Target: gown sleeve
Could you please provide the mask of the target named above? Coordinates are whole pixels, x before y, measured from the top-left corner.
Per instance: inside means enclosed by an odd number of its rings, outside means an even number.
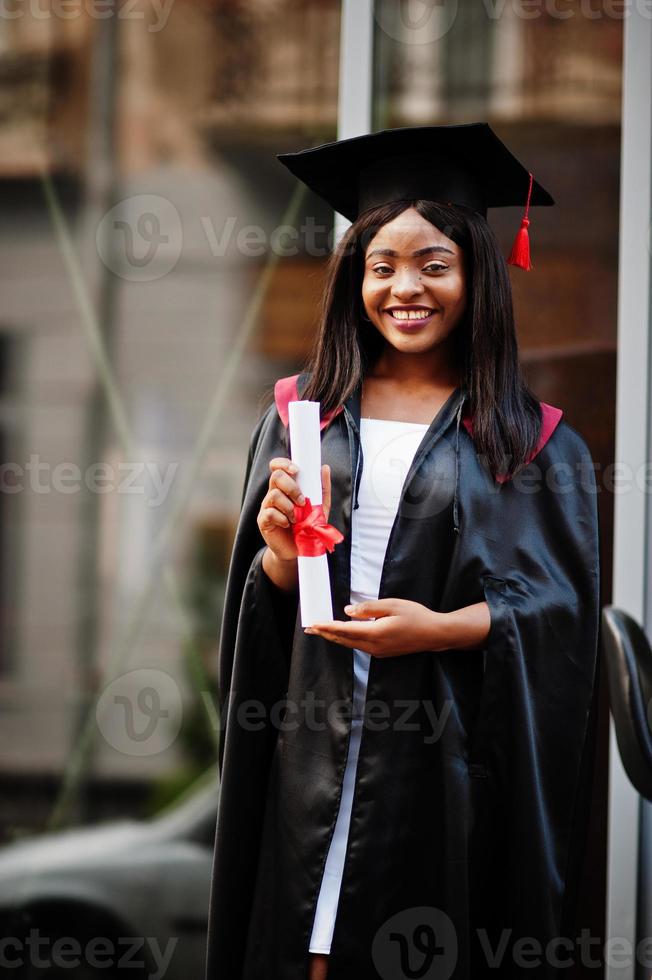
[[[220,785],[209,912],[206,977],[234,976],[245,946],[251,896],[253,892],[269,773],[287,689],[292,640],[298,606],[298,593],[286,593],[275,586],[261,567],[265,545],[256,520],[269,480],[269,459],[285,454],[279,438],[278,414],[273,404],[255,426],[250,443],[240,516],[234,542],[227,581],[218,657],[218,688],[220,719],[220,737],[218,759]],[[223,937],[228,928],[228,943]]]
[[[599,548],[595,476],[589,451],[581,437],[566,423],[561,424],[525,480],[500,492],[499,515],[493,512],[490,524],[479,520],[476,537],[488,550],[482,584],[492,619],[484,654],[485,664],[480,709],[470,748],[471,773],[479,777],[479,857],[486,870],[482,880],[483,907],[495,909],[494,926],[496,938],[509,927],[513,941],[529,936],[544,945],[556,937],[573,935],[573,918],[588,815],[596,713],[599,611]],[[548,963],[537,976],[556,975]]]

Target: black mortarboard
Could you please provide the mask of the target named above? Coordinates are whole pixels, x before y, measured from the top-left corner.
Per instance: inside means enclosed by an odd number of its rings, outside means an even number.
[[[278,154],[277,158],[297,177],[346,218],[353,221],[366,209],[401,199],[427,199],[443,203],[467,206],[485,216],[487,208],[525,204],[525,213],[509,261],[529,270],[528,214],[530,205],[553,205],[554,200],[507,148],[486,122],[471,124],[397,128],[324,144],[297,152]]]

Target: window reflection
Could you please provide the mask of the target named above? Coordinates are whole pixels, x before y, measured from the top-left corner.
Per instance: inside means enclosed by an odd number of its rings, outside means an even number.
[[[292,250],[274,239],[296,195],[296,185],[274,154],[336,138],[340,5],[338,0],[185,0],[120,4],[63,4],[41,0],[0,18],[0,179],[3,300],[1,349],[22,354],[3,359],[0,430],[4,461],[37,465],[38,482],[25,470],[24,489],[1,500],[0,533],[5,563],[0,571],[0,695],[12,710],[0,713],[0,737],[4,746],[0,777],[12,781],[2,823],[4,836],[155,807],[191,780],[216,737],[213,699],[221,596],[241,496],[248,441],[264,395],[276,378],[295,370],[312,337],[321,269],[328,252],[308,249],[301,230]],[[111,678],[139,668],[171,676],[185,705],[181,733],[162,751],[125,752],[110,733],[120,728],[119,704],[109,725],[95,718],[95,706]],[[291,221],[299,230],[309,220],[330,230],[333,216],[323,204],[306,194]],[[126,690],[134,705],[134,730],[138,729],[138,689]]]

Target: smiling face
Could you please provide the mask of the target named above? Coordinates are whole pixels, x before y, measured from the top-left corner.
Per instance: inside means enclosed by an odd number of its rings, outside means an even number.
[[[462,249],[413,208],[409,208],[379,230],[366,248],[362,296],[366,314],[388,343],[398,351],[408,353],[424,353],[440,346],[448,338],[463,316],[466,306],[466,281]]]

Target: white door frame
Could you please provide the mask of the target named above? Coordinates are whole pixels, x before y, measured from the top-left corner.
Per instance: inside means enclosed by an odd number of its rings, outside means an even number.
[[[338,139],[347,139],[366,134],[371,132],[373,104],[374,0],[342,0],[341,14],[338,110]],[[335,237],[338,242],[350,223],[343,216],[335,214]]]
[[[625,6],[621,164],[616,429],[615,461],[623,467],[627,488],[614,495],[614,536],[613,603],[648,627],[646,601],[651,533],[648,500],[640,482],[641,469],[650,459],[650,327],[650,223],[652,216],[652,19],[635,4]],[[635,959],[641,801],[622,768],[612,718],[610,724],[609,805],[606,941],[626,940],[633,952],[628,964],[618,965],[623,956],[607,959],[606,980],[632,980],[636,976]]]

